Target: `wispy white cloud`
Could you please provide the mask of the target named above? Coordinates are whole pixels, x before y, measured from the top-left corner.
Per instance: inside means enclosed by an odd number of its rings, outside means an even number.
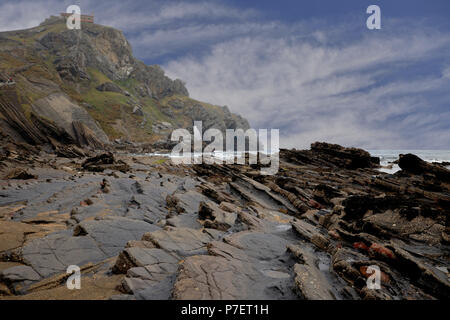
[[[442,77],[445,78],[450,79],[450,66],[445,68],[444,68],[442,72]]]
[[[64,12],[69,5],[75,4],[81,7],[82,13],[95,14],[99,23],[119,28],[125,31],[132,31],[144,28],[168,26],[179,22],[184,23],[189,20],[203,21],[232,20],[244,21],[253,18],[259,14],[256,10],[248,9],[239,9],[215,0],[207,1],[175,1],[155,0],[151,1],[143,0],[102,1],[88,0],[23,0],[11,1],[7,0],[0,3],[0,30],[3,31],[33,27],[37,25],[49,16]]]
[[[200,99],[228,106],[249,119],[255,128],[280,128],[284,145],[291,147],[307,147],[312,141],[321,140],[370,148],[405,147],[417,146],[438,148],[448,147],[448,142],[439,146],[442,139],[436,140],[432,133],[450,138],[450,127],[444,125],[448,115],[443,115],[441,110],[430,108],[432,93],[450,84],[449,79],[440,75],[419,77],[415,79],[403,76],[396,80],[389,78],[380,81],[379,78],[392,73],[396,76],[407,71],[409,66],[431,58],[441,50],[450,47],[450,36],[439,32],[423,33],[418,29],[411,33],[373,37],[369,36],[337,46],[327,43],[325,30],[320,42],[302,39],[295,41],[291,39],[268,37],[237,38],[214,46],[209,55],[202,57],[187,57],[168,63],[165,67],[170,75],[184,79],[192,95]],[[433,120],[442,125],[435,128]]]
[[[223,20],[233,21],[231,20],[243,21],[257,16],[257,11],[248,9],[242,10],[228,6],[216,1],[186,2],[164,1],[154,1],[150,3],[141,1],[135,1],[130,7],[130,3],[117,3],[113,6],[104,7],[99,16],[100,21],[108,22],[109,24],[127,31],[139,30],[155,27],[159,28],[183,25],[190,21],[194,21],[199,25],[204,25],[207,20],[210,24],[212,21]]]
[[[450,35],[438,31],[428,21],[418,21],[413,25],[397,19],[384,19],[384,29],[378,32],[368,32],[346,24],[329,25],[326,20],[315,19],[295,22],[269,21],[262,19],[258,11],[234,7],[220,0],[204,1],[127,0],[102,2],[91,0],[24,0],[10,1],[0,2],[0,31],[36,26],[50,15],[64,11],[69,4],[80,4],[83,13],[95,13],[97,22],[124,30],[138,57],[150,63],[160,59],[167,61],[164,67],[170,76],[184,79],[193,98],[227,106],[249,119],[256,128],[281,128],[283,146],[296,147],[307,147],[312,141],[321,140],[369,148],[450,148],[450,112],[448,108],[450,77]],[[434,71],[424,72],[430,65]]]
[[[209,48],[210,45],[223,42],[240,36],[251,35],[256,35],[262,32],[266,33],[277,28],[277,25],[273,23],[263,25],[258,23],[246,22],[241,23],[222,23],[202,25],[197,24],[189,25],[166,29],[159,29],[152,32],[148,32],[144,31],[130,37],[130,42],[134,44],[135,51],[142,59],[150,59],[164,56],[166,54],[171,54],[181,52],[188,53],[184,51],[188,47],[192,52],[197,48]]]
[[[10,1],[4,2],[0,3],[0,31],[6,31],[24,29],[34,27],[40,24],[44,19],[54,13],[55,5],[57,5],[57,1]]]

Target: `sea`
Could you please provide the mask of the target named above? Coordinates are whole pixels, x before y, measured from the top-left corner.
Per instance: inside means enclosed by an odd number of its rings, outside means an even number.
[[[375,157],[379,157],[382,168],[378,169],[382,172],[389,173],[394,173],[400,170],[399,166],[397,164],[393,164],[393,162],[399,159],[399,154],[406,154],[410,153],[415,155],[427,162],[432,163],[434,162],[439,163],[446,162],[450,162],[450,150],[367,150],[371,155]],[[450,170],[450,165],[446,167]]]

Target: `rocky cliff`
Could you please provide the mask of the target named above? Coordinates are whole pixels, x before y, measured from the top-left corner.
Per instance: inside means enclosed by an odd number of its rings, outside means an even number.
[[[84,23],[81,30],[67,30],[64,18],[52,16],[37,27],[25,30],[0,33],[0,74],[4,77],[13,77],[15,84],[0,88],[0,103],[2,110],[0,117],[0,126],[3,132],[22,142],[37,144],[44,144],[48,142],[47,131],[39,129],[34,122],[47,123],[64,132],[79,146],[87,144],[95,148],[125,142],[153,144],[166,141],[169,134],[175,128],[190,128],[194,120],[203,120],[205,129],[213,127],[223,130],[230,128],[249,128],[248,122],[240,116],[231,113],[227,107],[214,106],[191,99],[183,82],[179,79],[170,80],[158,65],[148,66],[134,57],[129,43],[121,31],[100,25]],[[58,136],[51,137],[58,141]]]

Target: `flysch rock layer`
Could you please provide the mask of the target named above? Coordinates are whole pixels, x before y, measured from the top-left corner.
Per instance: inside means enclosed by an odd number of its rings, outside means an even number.
[[[70,158],[43,153],[23,158],[21,149],[4,155],[0,168],[0,235],[0,299],[328,299],[447,299],[450,294],[448,269],[450,188],[447,169],[426,163],[410,155],[400,158],[402,170],[394,174],[379,173],[376,161],[365,151],[317,142],[309,151],[282,150],[280,154],[280,171],[274,176],[262,176],[258,167],[242,165],[177,165],[160,158],[99,153],[89,159],[84,156]],[[67,268],[72,265],[80,266],[82,275],[82,291],[66,289]],[[380,290],[367,288],[367,279],[371,277],[370,265],[380,268]]]

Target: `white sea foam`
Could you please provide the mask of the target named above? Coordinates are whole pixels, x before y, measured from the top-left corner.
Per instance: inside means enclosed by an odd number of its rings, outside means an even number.
[[[393,164],[394,161],[398,160],[400,154],[407,154],[409,153],[417,155],[420,158],[430,163],[435,162],[439,163],[446,162],[450,162],[450,150],[369,150],[370,154],[376,157],[380,157],[380,163],[382,167],[379,171],[392,174],[400,170],[399,166],[397,164]],[[446,167],[450,169],[450,166]]]

